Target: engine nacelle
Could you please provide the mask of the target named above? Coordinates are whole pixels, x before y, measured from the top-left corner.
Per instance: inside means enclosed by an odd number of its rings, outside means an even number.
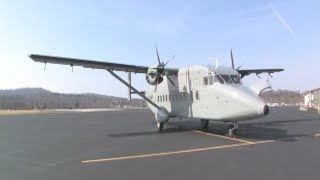
[[[146,81],[151,85],[156,85],[158,81],[158,85],[159,84],[163,81],[163,77],[162,79],[161,75],[156,68],[148,68],[148,70],[146,74]]]
[[[165,109],[167,108],[162,107],[161,107],[160,111],[158,108],[155,113],[155,118],[157,122],[164,123],[168,121],[169,119],[169,114],[167,110]]]

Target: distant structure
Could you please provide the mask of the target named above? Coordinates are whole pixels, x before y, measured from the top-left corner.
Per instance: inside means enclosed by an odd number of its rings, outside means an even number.
[[[316,88],[318,89],[315,89],[307,91],[303,94],[304,96],[304,108],[307,110],[317,110],[319,113],[320,109],[320,88]]]

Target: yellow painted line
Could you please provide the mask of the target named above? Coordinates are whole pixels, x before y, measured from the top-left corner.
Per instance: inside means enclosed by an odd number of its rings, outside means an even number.
[[[174,151],[169,152],[155,153],[139,155],[128,156],[109,158],[100,159],[90,160],[85,160],[81,162],[83,163],[94,163],[105,162],[121,160],[136,159],[140,158],[155,157],[170,155],[180,154],[196,152],[206,151],[222,149],[236,147],[253,145],[258,144],[268,143],[275,142],[272,140],[268,140],[266,141],[262,141],[247,143],[232,144],[230,145],[213,146],[204,148],[190,149],[186,150]]]
[[[254,142],[242,139],[233,138],[225,136],[214,134],[201,131],[197,130],[194,130],[192,131],[198,133],[211,136],[215,137],[229,140],[238,142],[243,143],[247,143],[249,144],[254,143]]]

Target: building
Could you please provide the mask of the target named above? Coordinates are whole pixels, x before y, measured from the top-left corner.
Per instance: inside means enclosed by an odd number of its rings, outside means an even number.
[[[308,110],[313,109],[320,111],[320,88],[315,89],[311,90],[310,90],[304,93],[304,108]]]

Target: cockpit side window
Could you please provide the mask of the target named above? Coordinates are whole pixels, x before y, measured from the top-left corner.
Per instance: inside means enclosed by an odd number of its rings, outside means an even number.
[[[240,79],[241,79],[239,75],[230,75],[230,76],[232,80],[235,84],[239,84],[240,83]]]
[[[227,84],[231,84],[232,82],[232,81],[229,75],[220,75]]]
[[[203,80],[203,82],[205,86],[208,85],[208,77],[204,77]]]
[[[213,78],[214,80],[213,76],[209,76],[208,78],[209,80],[209,84],[212,85],[213,83]]]

